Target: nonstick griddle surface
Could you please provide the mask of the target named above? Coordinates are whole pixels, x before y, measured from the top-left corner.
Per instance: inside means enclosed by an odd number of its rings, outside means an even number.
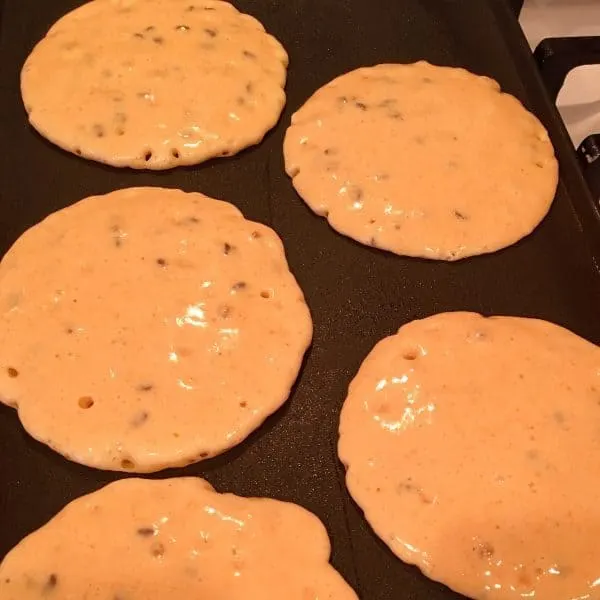
[[[501,0],[233,0],[239,9],[254,15],[286,46],[290,56],[287,108],[279,124],[261,145],[228,159],[162,173],[139,172],[109,168],[71,156],[41,139],[28,125],[20,100],[19,71],[28,53],[56,19],[83,2],[73,0],[0,0],[0,121],[3,147],[0,156],[0,250],[4,253],[23,231],[53,211],[87,196],[130,186],[151,185],[179,187],[234,202],[248,218],[271,225],[284,240],[289,263],[304,291],[315,322],[314,342],[289,402],[244,443],[220,457],[184,469],[161,472],[155,476],[202,475],[222,491],[295,501],[317,514],[325,522],[333,542],[333,562],[363,600],[446,600],[460,597],[421,576],[417,569],[403,564],[375,537],[345,490],[343,472],[336,455],[338,416],[349,382],[365,355],[379,339],[396,331],[403,323],[441,311],[470,310],[491,314],[534,316],[558,323],[600,344],[600,284],[593,254],[600,230],[563,129],[545,94],[517,26]],[[548,217],[529,238],[504,251],[451,264],[399,257],[359,245],[335,233],[324,220],[313,215],[296,194],[283,169],[282,140],[291,115],[314,90],[336,76],[357,67],[382,62],[411,62],[419,59],[466,68],[496,78],[505,90],[517,95],[549,128],[563,168],[558,196]],[[0,556],[72,500],[124,475],[97,471],[68,462],[25,434],[13,409],[0,408]]]

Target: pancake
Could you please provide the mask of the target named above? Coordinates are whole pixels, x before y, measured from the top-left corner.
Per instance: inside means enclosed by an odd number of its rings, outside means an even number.
[[[491,600],[596,598],[600,571],[600,488],[593,477],[600,469],[600,349],[561,327],[540,320],[504,317],[485,318],[471,313],[446,313],[404,325],[398,333],[378,343],[362,365],[350,388],[341,414],[339,455],[347,470],[347,487],[378,536],[405,562],[416,564],[428,576],[471,598]]]
[[[119,167],[163,169],[200,163],[213,157],[230,155],[259,142],[277,121],[285,103],[284,88],[288,58],[282,45],[253,17],[240,13],[229,3],[218,0],[93,0],[62,17],[35,48],[25,63],[21,78],[22,96],[31,124],[44,137],[64,149],[86,158]]]
[[[106,599],[149,600],[281,600],[358,600],[352,590],[329,563],[330,545],[326,530],[317,517],[297,505],[268,499],[243,497],[215,492],[208,482],[194,477],[154,481],[135,479],[121,480],[70,503],[47,524],[26,538],[9,553],[0,566],[0,596],[5,600],[24,600],[40,598],[102,600]]]
[[[55,213],[22,235],[0,263],[0,398],[16,408],[27,432],[73,461],[102,469],[144,472],[185,465],[220,453],[241,441],[285,402],[312,336],[312,322],[303,295],[288,268],[280,239],[269,227],[246,220],[235,206],[199,194],[159,188],[132,188],[86,199]]]
[[[453,260],[498,250],[514,243],[530,233],[548,212],[557,186],[558,169],[553,148],[543,125],[513,97],[501,92],[496,81],[455,68],[433,66],[423,61],[413,64],[384,64],[348,72],[322,87],[294,114],[284,142],[285,166],[298,193],[315,213],[326,217],[333,229],[362,243],[403,255],[443,260]]]

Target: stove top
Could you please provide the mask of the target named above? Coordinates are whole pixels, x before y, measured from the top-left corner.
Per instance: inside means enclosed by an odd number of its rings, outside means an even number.
[[[520,19],[521,25],[532,49],[536,47],[543,38],[556,37],[600,35],[600,0],[525,0]],[[577,147],[589,134],[600,133],[600,65],[578,67],[570,73],[558,98],[557,105],[573,142]]]

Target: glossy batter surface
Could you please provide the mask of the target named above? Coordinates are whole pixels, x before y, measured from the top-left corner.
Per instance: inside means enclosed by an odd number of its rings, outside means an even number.
[[[0,395],[4,402],[17,407],[21,421],[30,434],[72,460],[103,469],[144,472],[190,463],[219,453],[240,442],[286,400],[312,336],[312,321],[302,293],[287,266],[281,241],[270,228],[246,220],[234,206],[199,194],[156,188],[132,188],[86,199],[52,215],[22,235],[0,263]]]
[[[356,600],[356,595],[329,563],[330,543],[325,529],[316,516],[296,505],[268,499],[246,498],[215,492],[208,482],[194,477],[156,481],[136,479],[121,480],[71,503],[47,524],[29,536],[10,552],[0,566],[0,597],[4,600],[32,600],[40,598],[59,600],[262,600]]]
[[[240,13],[229,3],[217,0],[93,0],[61,18],[35,48],[23,67],[21,82],[22,96],[31,124],[46,138],[67,150],[90,159],[121,167],[160,169],[199,163],[213,157],[230,155],[261,141],[264,135],[277,121],[285,102],[284,86],[288,61],[286,52],[276,39],[265,32],[263,26],[254,18]]]
[[[410,323],[376,345],[353,380],[341,415],[339,456],[347,468],[347,487],[377,534],[404,561],[418,565],[425,574],[472,598],[492,600],[533,598],[543,600],[594,600],[600,597],[600,490],[595,478],[600,469],[600,349],[565,329],[540,320],[502,317],[485,318],[471,313],[446,313]]]
[[[557,186],[557,163],[546,130],[514,97],[500,92],[498,84],[489,78],[476,76],[462,69],[433,66],[423,61],[411,65],[391,64],[359,69],[343,75],[318,90],[293,116],[284,143],[286,170],[299,194],[316,214],[327,217],[332,228],[362,243],[403,255],[449,260],[495,251],[518,241],[536,227],[550,207]]]

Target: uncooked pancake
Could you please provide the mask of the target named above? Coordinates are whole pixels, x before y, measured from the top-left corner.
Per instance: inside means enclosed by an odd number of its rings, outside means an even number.
[[[329,563],[330,545],[327,532],[317,517],[297,505],[269,499],[243,497],[215,492],[208,482],[194,477],[155,481],[127,479],[113,483],[94,493],[73,501],[47,524],[26,538],[9,553],[0,566],[0,597],[4,600],[23,600],[40,598],[102,600],[282,600],[357,600],[356,595]]]
[[[88,199],[55,213],[22,235],[0,263],[0,395],[5,403],[16,407],[26,431],[71,460],[102,469],[147,472],[190,463],[218,454],[243,440],[286,400],[312,336],[311,318],[302,293],[288,268],[280,239],[270,228],[245,220],[235,206],[199,194],[156,188],[134,188]]]
[[[284,144],[286,170],[299,194],[316,214],[326,216],[332,228],[362,243],[403,255],[449,260],[495,251],[518,241],[532,231],[548,212],[557,186],[557,163],[546,130],[514,97],[500,92],[498,84],[489,78],[477,76],[462,69],[433,66],[423,61],[411,65],[391,64],[361,68],[341,76],[319,89],[293,117]]]
[[[486,318],[470,313],[449,313],[410,323],[376,345],[353,380],[341,415],[339,454],[347,469],[347,487],[379,537],[404,561],[418,565],[425,574],[472,598],[490,600],[536,598],[547,600],[598,599],[600,568],[600,488],[594,476],[600,471],[600,349],[565,329],[540,320],[502,317]]]
[[[266,132],[277,122],[285,102],[284,88],[288,61],[286,52],[276,39],[265,32],[263,26],[254,18],[240,13],[229,3],[218,0],[93,0],[61,18],[35,48],[23,67],[21,82],[23,99],[31,124],[45,137],[64,149],[90,159],[120,167],[162,169],[199,163],[213,157],[230,155],[261,141]]]

